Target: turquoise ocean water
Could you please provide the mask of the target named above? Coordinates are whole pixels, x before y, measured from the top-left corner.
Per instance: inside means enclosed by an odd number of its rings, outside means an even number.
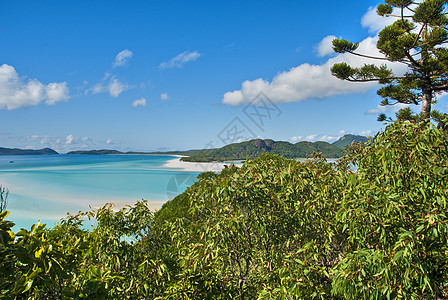
[[[0,156],[0,184],[9,190],[7,210],[11,211],[8,219],[16,223],[15,229],[22,227],[28,228],[39,219],[50,227],[61,218],[66,216],[67,212],[73,213],[89,210],[89,206],[98,207],[108,202],[118,203],[116,205],[131,204],[142,199],[152,202],[154,207],[159,207],[166,201],[185,190],[187,186],[192,184],[199,173],[182,171],[178,169],[163,167],[167,161],[176,158],[171,156],[145,155],[54,155],[30,156]]]

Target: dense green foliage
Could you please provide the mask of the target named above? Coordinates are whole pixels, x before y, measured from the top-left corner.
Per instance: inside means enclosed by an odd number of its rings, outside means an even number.
[[[87,213],[69,216],[53,228],[46,229],[39,222],[28,231],[23,229],[17,233],[11,232],[12,223],[6,220],[8,212],[0,213],[0,298],[9,299],[81,298],[140,299],[446,299],[448,295],[448,218],[447,213],[448,183],[448,140],[445,132],[429,124],[395,123],[374,138],[371,144],[354,144],[337,164],[326,163],[324,158],[317,156],[304,162],[300,162],[271,154],[245,162],[242,167],[230,166],[218,174],[204,172],[196,183],[153,215],[143,201],[119,211],[114,211],[111,206]],[[81,225],[87,216],[98,222],[92,230],[87,230]]]
[[[383,85],[376,93],[383,98],[382,105],[389,105],[399,103],[417,105],[421,104],[421,114],[418,118],[428,121],[431,117],[439,123],[441,127],[447,126],[446,115],[442,116],[439,112],[431,113],[431,108],[436,102],[438,94],[448,91],[448,50],[446,46],[448,39],[448,18],[446,14],[447,0],[426,0],[420,1],[398,0],[386,0],[384,4],[378,5],[377,10],[378,15],[397,19],[392,25],[387,26],[378,33],[377,49],[385,56],[381,57],[374,57],[356,52],[359,44],[340,39],[333,40],[333,49],[339,53],[349,53],[370,59],[376,59],[403,64],[407,70],[403,75],[395,73],[385,65],[366,64],[358,69],[345,63],[337,63],[331,69],[333,75],[343,80],[358,82],[376,81]],[[381,114],[379,120],[385,120],[385,115]]]

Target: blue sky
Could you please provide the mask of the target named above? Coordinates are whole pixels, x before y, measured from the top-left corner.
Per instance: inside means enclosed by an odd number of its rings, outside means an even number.
[[[330,41],[335,36],[361,42],[360,50],[375,54],[375,38],[379,29],[389,22],[374,15],[374,7],[379,1],[112,1],[0,1],[0,24],[2,31],[0,54],[0,147],[41,148],[50,147],[62,153],[72,150],[104,148],[133,151],[171,150],[216,147],[247,138],[259,137],[296,142],[302,140],[323,140],[332,142],[345,133],[372,135],[383,128],[383,124],[376,121],[380,99],[375,93],[377,86],[344,82],[331,77],[328,69],[334,62],[346,61],[354,65],[365,63],[357,58],[331,53]],[[446,112],[446,100],[442,98],[436,108]],[[392,66],[395,71],[402,72],[401,66]]]

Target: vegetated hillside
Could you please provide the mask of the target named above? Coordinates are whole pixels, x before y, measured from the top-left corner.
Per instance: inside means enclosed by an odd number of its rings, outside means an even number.
[[[30,149],[7,148],[4,148],[0,147],[0,155],[54,155],[59,153],[54,150],[49,148],[40,149],[36,150]]]
[[[122,152],[117,150],[101,149],[103,150],[87,150],[71,151],[66,154],[73,155],[111,155],[126,154]]]
[[[389,126],[369,144],[349,148],[347,154],[335,164],[329,164],[319,157],[302,162],[270,154],[245,162],[240,168],[232,164],[218,173],[200,173],[197,182],[154,214],[144,201],[117,211],[110,204],[93,211],[68,216],[52,228],[46,229],[38,223],[15,234],[12,230],[13,223],[7,220],[9,211],[0,212],[0,289],[7,299],[273,299],[448,299],[448,265],[447,261],[448,219],[446,212],[448,193],[448,140],[446,132],[430,124],[395,123]],[[82,222],[94,218],[96,226],[90,229]],[[6,197],[7,191],[0,189],[0,199]],[[359,168],[355,172],[349,167],[353,164]]]
[[[321,152],[324,157],[329,158],[337,158],[342,156],[342,151],[337,147],[326,142],[315,142],[315,143],[304,141],[294,144],[282,141],[274,141],[270,139],[263,140],[261,139],[257,139],[244,142],[231,144],[217,149],[192,150],[181,153],[188,156],[181,159],[185,161],[214,161],[237,160],[243,160],[247,158],[256,158],[265,153],[277,154],[289,158],[304,158],[314,152]]]
[[[369,141],[369,138],[368,138],[364,136],[348,134],[345,135],[335,142],[332,143],[332,145],[336,146],[341,149],[345,149],[345,147],[350,145],[354,143],[365,143]]]

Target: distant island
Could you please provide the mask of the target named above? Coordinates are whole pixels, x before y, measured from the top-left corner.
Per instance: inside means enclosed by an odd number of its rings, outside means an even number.
[[[101,149],[103,150],[87,150],[71,151],[66,154],[73,155],[114,155],[127,154],[117,150]]]
[[[254,158],[260,157],[263,153],[268,153],[277,154],[291,159],[298,158],[304,158],[314,152],[320,152],[326,158],[340,158],[343,154],[343,149],[347,146],[353,143],[366,143],[369,139],[364,136],[346,134],[337,141],[331,144],[327,142],[321,141],[314,142],[302,141],[294,144],[289,142],[281,141],[275,141],[271,139],[256,139],[239,143],[230,144],[220,148],[182,151],[152,152],[123,152],[116,150],[107,149],[95,150],[87,150],[71,151],[66,154],[71,155],[165,155],[182,155],[181,161],[198,162],[227,161],[232,160],[245,160],[247,157]],[[0,148],[0,155],[50,155],[59,154],[54,149],[46,148],[37,150],[10,148]]]
[[[322,141],[313,142],[303,141],[293,144],[289,142],[281,141],[274,141],[271,139],[256,139],[239,143],[230,144],[218,149],[213,149],[193,150],[176,153],[186,156],[181,158],[182,161],[197,162],[225,161],[230,160],[245,160],[247,157],[254,158],[260,157],[263,153],[270,153],[280,155],[292,159],[306,157],[314,152],[320,152],[326,158],[340,158],[343,154],[343,149],[347,146],[353,143],[363,143],[368,142],[368,138],[363,136],[353,135],[345,135],[332,144]]]
[[[52,149],[48,148],[40,149],[36,150],[30,149],[7,148],[4,148],[0,147],[0,155],[55,155],[59,154],[59,153]]]

